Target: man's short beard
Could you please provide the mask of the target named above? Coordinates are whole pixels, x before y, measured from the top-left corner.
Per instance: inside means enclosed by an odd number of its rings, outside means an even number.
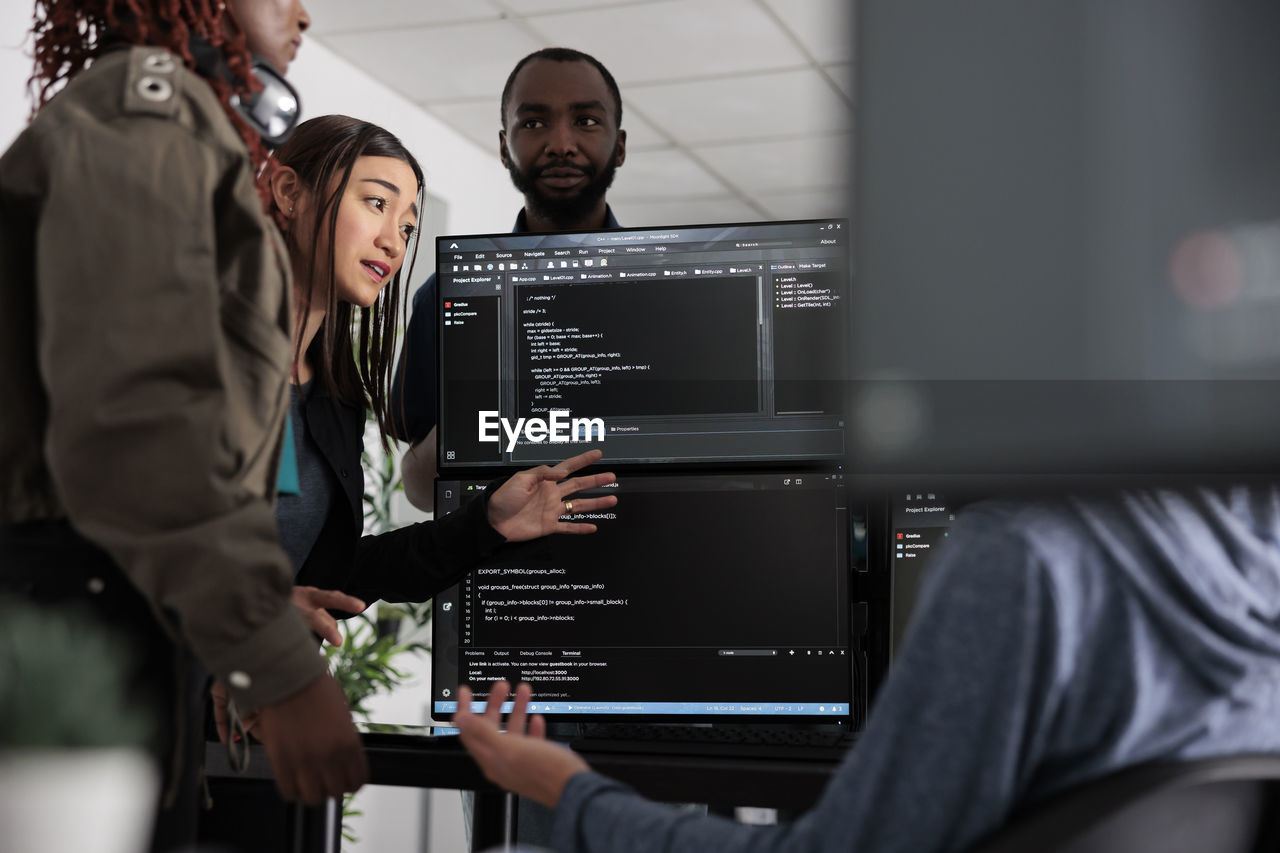
[[[576,168],[583,168],[587,175],[588,183],[574,195],[560,198],[547,197],[537,186],[537,178],[542,170],[567,165],[561,162],[554,162],[524,173],[517,169],[513,159],[508,158],[507,167],[513,183],[517,190],[524,195],[529,212],[554,224],[557,228],[566,229],[580,225],[605,195],[612,183],[616,170],[618,147],[616,143],[605,168],[596,174],[583,164],[571,164]]]

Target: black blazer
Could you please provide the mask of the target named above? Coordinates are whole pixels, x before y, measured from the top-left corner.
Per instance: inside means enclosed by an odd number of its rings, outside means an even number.
[[[337,402],[317,383],[303,407],[308,429],[334,475],[341,494],[332,501],[324,525],[296,580],[296,584],[341,590],[370,603],[380,599],[392,602],[425,600],[460,580],[462,576],[506,541],[486,520],[489,490],[456,511],[434,521],[421,522],[383,534],[363,536],[363,475],[361,459],[365,421],[363,409]]]

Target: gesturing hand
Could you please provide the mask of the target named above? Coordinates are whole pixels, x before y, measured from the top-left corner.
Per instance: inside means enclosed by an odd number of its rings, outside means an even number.
[[[331,645],[338,646],[343,643],[343,638],[338,629],[336,621],[326,610],[331,609],[347,612],[354,614],[362,612],[367,606],[364,602],[354,597],[335,590],[325,590],[308,586],[294,586],[291,593],[291,602],[301,613],[309,629]]]
[[[500,732],[501,708],[510,693],[506,682],[495,682],[486,709],[481,715],[471,712],[472,692],[465,686],[458,687],[458,709],[453,718],[463,744],[488,779],[503,788],[534,800],[549,808],[555,808],[569,779],[576,773],[590,769],[585,761],[566,747],[545,740],[545,721],[540,715],[528,715],[527,710],[532,691],[528,684],[521,684],[516,690],[512,713],[508,717],[507,732]]]
[[[569,497],[578,492],[612,483],[617,479],[611,472],[567,479],[572,473],[597,461],[603,456],[600,450],[592,450],[566,460],[553,467],[541,466],[519,472],[506,481],[490,498],[488,506],[488,519],[493,528],[511,542],[525,541],[552,533],[593,533],[596,529],[595,524],[563,522],[560,517],[614,506],[618,498],[611,496],[568,501]]]

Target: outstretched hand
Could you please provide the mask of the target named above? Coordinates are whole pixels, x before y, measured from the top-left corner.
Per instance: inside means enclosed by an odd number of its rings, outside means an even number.
[[[326,590],[308,586],[294,586],[291,593],[291,602],[300,612],[310,630],[332,645],[341,646],[344,640],[338,629],[336,620],[327,612],[331,609],[356,614],[364,611],[368,605],[359,599],[336,590]]]
[[[458,709],[453,718],[464,746],[476,761],[486,778],[502,788],[536,801],[549,808],[555,808],[569,779],[574,775],[589,768],[585,761],[566,747],[545,740],[545,719],[540,715],[528,715],[527,708],[532,692],[528,684],[519,684],[505,734],[500,730],[501,708],[511,690],[506,682],[495,682],[485,710],[481,715],[471,711],[472,693],[465,685],[458,688]]]
[[[577,492],[606,485],[617,480],[611,472],[568,479],[573,473],[599,460],[603,455],[600,450],[592,450],[566,460],[553,467],[540,466],[519,472],[506,481],[489,499],[488,518],[494,529],[511,542],[525,541],[553,533],[593,533],[596,529],[595,524],[561,521],[561,516],[571,516],[614,506],[618,500],[615,496],[569,500]]]

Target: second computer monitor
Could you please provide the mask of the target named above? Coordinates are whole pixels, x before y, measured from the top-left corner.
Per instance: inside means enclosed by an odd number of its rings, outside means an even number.
[[[439,719],[456,710],[456,685],[468,682],[481,698],[496,679],[531,683],[537,711],[561,720],[626,721],[847,723],[857,714],[855,626],[850,593],[855,565],[850,537],[853,526],[841,471],[793,471],[763,473],[631,474],[596,492],[617,495],[617,508],[584,515],[598,530],[589,536],[559,535],[505,548],[435,599],[432,713]],[[445,514],[484,493],[485,481],[441,478],[437,483],[437,513]]]

